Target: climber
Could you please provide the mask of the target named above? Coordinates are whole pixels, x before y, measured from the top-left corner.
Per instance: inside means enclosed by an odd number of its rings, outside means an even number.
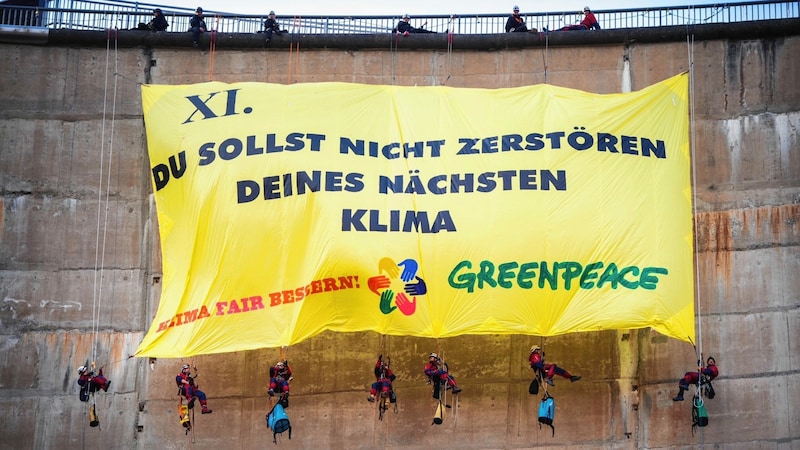
[[[288,399],[290,387],[289,383],[293,378],[291,369],[286,360],[277,362],[274,366],[270,368],[270,380],[268,393],[270,397],[274,396],[277,391],[284,407],[288,407]]]
[[[438,354],[434,353],[430,353],[429,357],[429,361],[424,368],[424,372],[430,381],[436,382],[440,382],[446,385],[446,389],[452,389],[453,394],[458,394],[462,389],[457,386],[456,381],[453,376],[449,374],[448,365],[439,358]]]
[[[568,379],[572,382],[576,382],[582,378],[580,376],[572,375],[567,371],[559,367],[555,364],[551,364],[545,363],[544,355],[541,349],[538,345],[534,345],[530,350],[529,363],[535,374],[537,373],[541,373],[544,380],[549,386],[554,386],[554,383],[552,379],[554,375],[558,375]]]
[[[207,407],[207,398],[205,393],[199,390],[193,378],[190,374],[190,365],[184,364],[181,371],[176,377],[176,383],[179,388],[179,395],[183,395],[188,401],[189,409],[193,408],[195,399],[199,399],[202,409],[202,414],[209,414],[213,411]]]
[[[697,371],[690,372],[686,372],[683,378],[679,382],[679,392],[673,399],[673,401],[683,401],[684,399],[683,395],[684,391],[689,389],[689,385],[693,384],[697,384],[701,381],[699,376],[701,375],[709,382],[718,376],[719,372],[713,357],[709,357],[706,363],[706,367],[702,367],[702,360],[698,361],[698,366]]]
[[[376,378],[376,382],[372,384],[368,401],[374,402],[379,390],[382,397],[391,397],[392,389],[392,383],[396,377],[389,367],[389,363],[382,360],[382,354],[379,356],[374,369],[374,374]]]
[[[78,370],[79,377],[77,383],[81,388],[81,394],[80,396],[82,401],[88,401],[88,394],[93,393],[101,389],[106,393],[111,382],[104,377],[102,366],[96,375],[88,366],[81,366]]]

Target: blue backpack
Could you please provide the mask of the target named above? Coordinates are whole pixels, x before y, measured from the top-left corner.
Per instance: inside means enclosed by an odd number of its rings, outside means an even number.
[[[278,433],[281,433],[287,430],[289,432],[288,436],[291,440],[291,425],[283,406],[279,403],[277,403],[270,413],[266,417],[269,428],[273,431],[273,439],[274,443],[277,443],[276,437]]]
[[[552,436],[554,436],[554,429],[553,425],[555,408],[554,399],[546,392],[539,405],[538,419],[540,430],[542,424],[549,426],[552,430]]]

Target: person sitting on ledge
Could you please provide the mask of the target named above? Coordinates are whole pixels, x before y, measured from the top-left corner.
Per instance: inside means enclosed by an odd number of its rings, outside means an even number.
[[[419,28],[413,27],[409,22],[410,18],[408,14],[404,14],[401,21],[398,24],[396,28],[397,32],[407,36],[412,33],[435,33],[437,32],[424,29],[424,26],[427,25],[427,21]]]
[[[593,29],[600,30],[601,28],[596,18],[588,6],[585,6],[582,13],[585,17],[580,23],[575,25],[570,25],[562,28],[558,31],[586,30],[591,30]]]

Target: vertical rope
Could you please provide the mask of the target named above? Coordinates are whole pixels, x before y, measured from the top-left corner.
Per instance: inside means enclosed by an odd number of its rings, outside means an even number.
[[[545,46],[543,50],[544,77],[544,84],[547,84],[547,71],[548,69],[547,58],[549,50],[549,33],[545,31],[544,35],[545,39]]]
[[[99,320],[99,312],[102,295],[102,282],[104,258],[105,228],[103,227],[102,242],[101,239],[101,211],[103,188],[103,178],[105,162],[106,125],[109,83],[109,78],[111,35],[112,29],[108,27],[107,36],[105,76],[101,132],[101,143],[99,163],[96,233],[94,273],[93,292],[92,321],[92,332],[93,338],[91,356],[91,363],[93,368],[97,357],[98,336]],[[115,30],[115,52],[117,43],[116,40],[116,27]]]
[[[695,98],[694,85],[694,35],[689,32],[687,24],[687,46],[689,73],[689,104],[690,126],[690,153],[692,172],[692,191],[694,228],[694,251],[695,273],[695,299],[697,338],[696,346],[699,351],[699,356],[701,360],[703,352],[702,346],[702,325],[700,301],[699,288],[699,262],[697,228],[697,198],[696,189],[697,183],[696,166],[694,154],[696,147],[695,110],[694,102]]]
[[[296,81],[299,62],[300,42],[300,37],[298,36],[297,46],[296,47],[295,58],[294,71],[295,81]],[[302,28],[301,24],[302,20],[301,16],[298,16],[297,26],[298,30],[298,33],[302,33]]]
[[[220,16],[218,13],[215,17],[215,21],[214,28],[210,32],[210,40],[209,55],[210,59],[209,68],[208,81],[213,81],[214,66],[215,60],[216,43],[217,37],[217,29],[219,28]]]

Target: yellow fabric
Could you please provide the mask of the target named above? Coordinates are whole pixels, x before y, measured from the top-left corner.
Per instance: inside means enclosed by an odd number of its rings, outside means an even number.
[[[550,336],[573,332],[650,327],[670,337],[690,341],[694,338],[693,244],[688,127],[688,75],[681,74],[635,93],[600,95],[547,85],[492,90],[439,87],[376,86],[340,83],[277,85],[258,83],[210,83],[178,86],[144,85],[143,106],[163,257],[163,286],[157,315],[137,352],[137,356],[179,357],[295,344],[326,330],[444,338],[464,334],[525,334]]]

